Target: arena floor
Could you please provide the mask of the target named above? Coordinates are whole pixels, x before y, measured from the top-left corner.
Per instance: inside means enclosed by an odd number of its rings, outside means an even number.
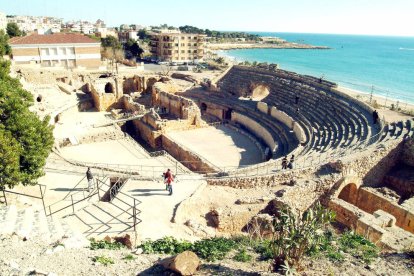
[[[185,131],[172,132],[168,133],[168,137],[178,144],[185,145],[185,147],[199,155],[218,167],[236,167],[244,165],[249,165],[262,162],[262,158],[261,153],[257,146],[246,136],[224,125],[217,127],[210,127]]]

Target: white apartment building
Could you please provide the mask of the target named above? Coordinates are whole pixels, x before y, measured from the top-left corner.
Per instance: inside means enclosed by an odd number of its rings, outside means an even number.
[[[1,12],[0,13],[0,30],[4,30],[5,32],[7,25],[7,19],[5,14]]]

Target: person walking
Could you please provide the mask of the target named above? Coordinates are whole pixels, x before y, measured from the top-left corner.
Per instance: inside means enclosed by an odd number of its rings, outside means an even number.
[[[166,190],[170,191],[169,192],[169,195],[172,195],[172,183],[174,180],[173,176],[170,169],[168,169],[167,172],[164,173],[164,181],[166,184]]]
[[[287,169],[288,163],[287,156],[285,156],[282,160],[282,169]]]
[[[88,192],[90,192],[93,188],[94,184],[93,186],[93,175],[90,168],[89,166],[86,172],[86,177],[88,181]]]
[[[289,162],[288,167],[289,169],[293,169],[294,165],[294,161],[295,157],[292,153],[292,155]]]

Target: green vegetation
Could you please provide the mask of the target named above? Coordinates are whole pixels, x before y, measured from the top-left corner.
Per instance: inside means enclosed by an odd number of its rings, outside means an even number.
[[[243,249],[239,249],[235,256],[232,258],[236,261],[241,262],[250,262],[252,259],[252,255],[248,254],[245,248],[241,248]]]
[[[93,259],[94,262],[100,263],[106,266],[110,264],[114,264],[114,262],[110,257],[100,256],[95,256]]]
[[[126,247],[121,243],[117,242],[109,242],[105,240],[96,241],[94,238],[90,239],[90,249],[93,250],[103,249],[116,250],[121,249]]]
[[[209,261],[221,260],[224,259],[229,252],[234,249],[237,248],[237,244],[234,240],[225,238],[213,238],[196,241],[193,245],[192,250],[200,257]]]
[[[11,54],[11,49],[7,42],[9,40],[9,36],[2,30],[0,30],[0,57],[2,56]]]
[[[258,240],[243,236],[228,238],[212,238],[199,240],[193,243],[177,240],[172,237],[167,237],[154,241],[146,241],[140,246],[145,254],[158,253],[172,255],[180,253],[186,250],[190,250],[197,254],[200,258],[210,261],[222,260],[228,256],[230,252],[234,253],[232,259],[239,262],[251,262],[254,258],[260,261],[273,261],[274,269],[287,275],[293,275],[300,266],[300,262],[307,256],[315,259],[326,258],[333,262],[343,261],[347,255],[358,259],[362,262],[368,264],[378,256],[379,250],[375,245],[359,235],[349,232],[339,235],[334,234],[328,227],[335,217],[334,212],[324,209],[319,203],[302,214],[296,214],[288,209],[281,210],[279,217],[275,218],[273,225],[275,230],[271,239]]]
[[[44,174],[43,169],[54,142],[53,133],[52,134],[53,127],[49,125],[49,117],[47,116],[42,120],[34,113],[29,110],[33,103],[33,97],[29,92],[23,89],[19,81],[9,76],[10,68],[10,62],[0,58],[0,161],[0,188],[7,186],[11,188],[20,183],[24,185],[34,185],[37,179]],[[8,45],[4,43],[4,39],[0,39],[0,49],[7,51]]]
[[[347,232],[340,237],[339,240],[340,247],[339,250],[351,254],[352,256],[362,260],[364,262],[369,264],[372,260],[378,257],[379,250],[373,243],[367,240],[363,237],[352,232]]]
[[[126,59],[127,58],[129,59],[138,58],[136,57],[140,58],[144,51],[142,48],[140,48],[136,40],[130,39],[123,45],[125,52]]]
[[[164,238],[156,240],[157,241],[147,241],[143,242],[140,246],[143,250],[143,252],[148,254],[155,253],[167,254],[171,254],[171,255],[180,253],[187,250],[191,250],[192,244],[192,243],[185,241],[179,241],[172,237],[164,237]]]
[[[124,260],[131,261],[135,259],[135,257],[133,255],[129,254],[127,255],[122,259]]]
[[[288,208],[280,210],[280,214],[279,217],[275,218],[273,224],[274,230],[271,242],[271,246],[273,254],[274,268],[275,270],[280,271],[283,265],[291,267],[297,267],[300,263],[304,255],[310,248],[318,246],[321,242],[321,235],[323,235],[323,229],[327,227],[329,223],[333,221],[335,217],[334,213],[324,208],[319,203],[302,214],[295,214]]]
[[[102,47],[107,48],[111,48],[115,50],[117,49],[121,49],[122,47],[121,43],[119,41],[116,37],[110,35],[105,38],[101,38],[101,43]]]
[[[7,34],[11,37],[22,36],[25,34],[21,31],[16,23],[8,23],[6,29]]]
[[[260,36],[243,32],[223,32],[206,29],[202,29],[192,26],[187,25],[179,27],[179,30],[184,33],[191,33],[204,34],[208,36],[209,37],[214,38],[219,40],[221,39],[225,40],[226,39],[231,39],[235,40],[240,39],[244,39],[250,41],[256,41],[260,40]]]
[[[217,238],[205,239],[197,241],[193,244],[189,242],[185,241],[179,241],[172,237],[165,237],[155,241],[145,241],[140,247],[142,248],[144,253],[158,253],[167,254],[171,255],[180,253],[187,250],[190,250],[194,252],[200,257],[209,261],[220,260],[224,258],[229,252],[237,247],[237,244],[234,240],[225,238]]]

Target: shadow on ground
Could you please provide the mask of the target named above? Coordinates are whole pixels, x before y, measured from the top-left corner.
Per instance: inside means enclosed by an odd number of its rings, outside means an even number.
[[[255,272],[247,272],[240,269],[234,269],[224,266],[216,264],[202,264],[199,271],[196,275],[215,275],[250,276],[258,276],[262,274]],[[157,264],[137,274],[137,276],[150,276],[154,275],[167,276],[174,276],[178,274],[166,269],[160,265]]]

